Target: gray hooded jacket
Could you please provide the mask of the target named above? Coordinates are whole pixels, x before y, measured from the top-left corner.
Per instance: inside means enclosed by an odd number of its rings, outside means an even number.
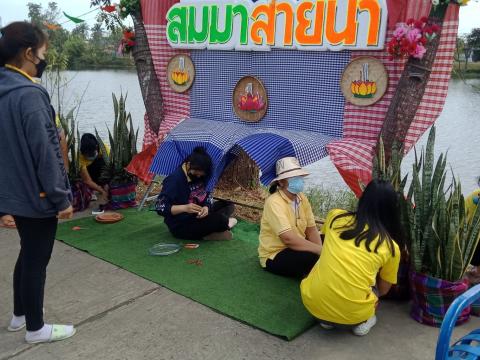
[[[71,202],[71,192],[61,153],[58,136],[48,93],[42,86],[34,83],[18,72],[0,66],[0,213],[35,218],[45,218],[55,216],[58,212],[67,209]]]

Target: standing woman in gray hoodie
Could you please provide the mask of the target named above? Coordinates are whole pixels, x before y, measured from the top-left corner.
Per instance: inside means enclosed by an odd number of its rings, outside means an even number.
[[[58,219],[67,219],[72,217],[71,192],[63,161],[52,109],[47,91],[34,81],[33,77],[40,78],[46,66],[47,37],[39,27],[26,22],[14,22],[0,30],[0,216],[7,214],[13,215],[20,237],[21,248],[13,275],[14,307],[12,319],[8,327],[8,331],[18,331],[26,327],[25,340],[30,343],[47,342],[65,339],[75,334],[75,329],[70,325],[57,325],[45,324],[43,320],[43,305],[46,271],[51,255],[57,228]]]

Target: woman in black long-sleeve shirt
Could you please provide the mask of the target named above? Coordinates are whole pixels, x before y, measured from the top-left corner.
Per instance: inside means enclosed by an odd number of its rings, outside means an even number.
[[[180,167],[164,179],[161,192],[158,197],[156,204],[156,212],[164,218],[165,223],[173,235],[178,238],[195,240],[199,239],[212,240],[232,240],[231,228],[237,223],[236,219],[231,217],[234,210],[233,204],[224,201],[214,202],[212,197],[205,187],[211,174],[212,160],[203,147],[197,147]]]

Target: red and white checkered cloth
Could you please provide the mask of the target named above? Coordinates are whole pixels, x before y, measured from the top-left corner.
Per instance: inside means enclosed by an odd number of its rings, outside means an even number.
[[[164,118],[161,124],[158,136],[153,132],[149,125],[147,116],[145,114],[145,132],[143,146],[145,148],[152,143],[159,144],[170,130],[182,120],[190,116],[190,101],[188,93],[180,94],[173,91],[168,84],[166,70],[169,59],[176,54],[188,54],[188,52],[175,50],[168,44],[165,33],[166,25],[166,13],[171,6],[179,1],[177,0],[142,0],[141,3],[143,16],[149,44],[157,76],[161,86],[164,108]]]
[[[358,195],[360,194],[359,180],[367,185],[371,178],[371,172],[374,149],[386,115],[406,61],[394,60],[389,60],[388,52],[384,51],[370,51],[352,52],[352,59],[361,56],[373,56],[381,60],[386,67],[389,75],[389,83],[387,91],[382,100],[369,107],[360,107],[346,102],[344,116],[344,136],[342,140],[330,143],[327,147],[331,159],[341,175],[352,190]],[[446,98],[453,61],[458,25],[458,6],[450,5],[443,25],[440,43],[436,57],[425,93],[414,120],[407,134],[405,148],[407,152],[411,149],[425,131],[431,126],[441,113]],[[390,39],[396,22],[405,21],[410,18],[418,19],[429,14],[431,5],[431,0],[395,0],[394,8],[389,5],[389,14],[390,18],[394,17],[397,21],[389,24],[390,29],[387,35],[387,43]],[[392,13],[396,9],[402,13]]]
[[[385,65],[389,74],[389,86],[382,100],[369,107],[359,107],[346,102],[344,113],[343,139],[330,143],[327,147],[331,159],[348,185],[359,195],[360,191],[358,184],[359,179],[365,184],[370,181],[373,152],[388,109],[404,67],[405,61],[399,60],[390,60],[386,50],[382,51],[352,51],[352,59],[362,56],[373,56],[379,58]],[[188,52],[175,50],[168,45],[165,34],[167,10],[179,0],[141,0],[142,12],[157,75],[161,83],[165,114],[158,136],[153,133],[145,118],[145,128],[144,147],[154,143],[158,144],[173,127],[190,115],[190,101],[188,93],[178,94],[172,91],[168,85],[166,75],[166,67],[169,59],[175,54]],[[458,6],[450,5],[443,26],[439,49],[425,93],[414,120],[407,134],[405,148],[409,151],[419,138],[440,115],[446,98],[458,28]],[[391,38],[396,22],[405,22],[409,18],[419,19],[429,14],[432,0],[387,0],[389,12],[389,30],[387,34],[387,41]]]

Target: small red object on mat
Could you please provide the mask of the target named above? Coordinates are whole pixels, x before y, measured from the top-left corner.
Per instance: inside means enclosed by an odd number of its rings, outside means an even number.
[[[203,265],[203,261],[199,259],[190,259],[186,261],[188,262],[186,263],[198,266],[202,266]]]
[[[184,244],[184,248],[187,249],[195,249],[199,247],[201,245],[194,243],[186,243],[188,244]]]
[[[71,230],[75,231],[84,230],[85,228],[79,226],[75,226],[71,228],[73,229]]]

